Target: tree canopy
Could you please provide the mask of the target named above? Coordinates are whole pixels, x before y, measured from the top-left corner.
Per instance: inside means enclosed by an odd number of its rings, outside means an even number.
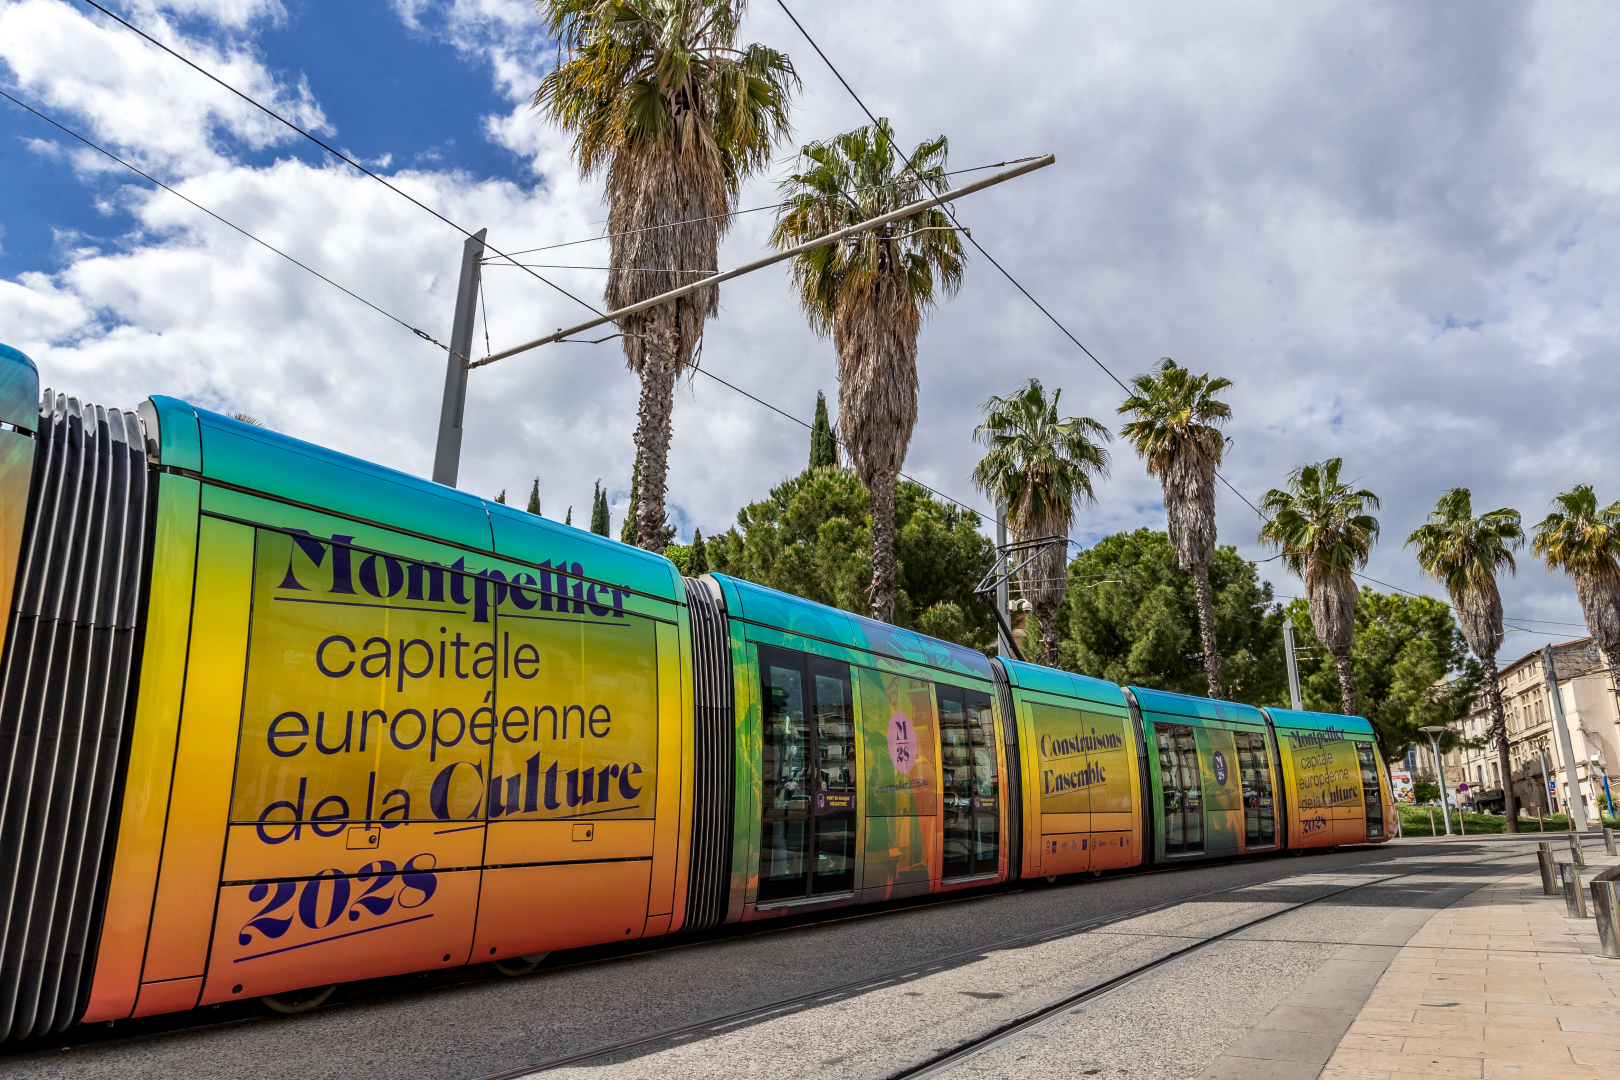
[[[1182,568],[1167,533],[1145,528],[1106,537],[1069,564],[1069,590],[1058,621],[1064,667],[1115,682],[1202,696],[1208,687],[1192,572]],[[1281,647],[1282,616],[1269,584],[1259,580],[1256,564],[1243,560],[1232,546],[1217,547],[1209,568],[1216,636],[1222,656],[1224,687],[1230,699],[1257,705],[1287,704],[1286,676]]]
[[[1484,674],[1477,660],[1470,655],[1449,605],[1433,597],[1386,593],[1362,587],[1357,596],[1351,657],[1361,714],[1372,722],[1385,760],[1398,760],[1411,742],[1427,740],[1417,731],[1421,726],[1450,724],[1467,716]],[[1313,631],[1304,600],[1294,600],[1285,611],[1295,624],[1302,693],[1306,710],[1340,712],[1340,685],[1335,663]]]
[[[811,437],[809,465],[812,468],[835,466],[839,464],[837,442],[830,422],[824,394],[818,391]]]
[[[871,498],[851,469],[823,467],[792,477],[772,489],[767,497],[740,510],[736,527],[705,540],[706,555],[710,569],[856,613],[869,611],[868,591],[871,574]],[[896,485],[895,512],[897,569],[894,624],[962,644],[984,648],[994,637],[993,621],[986,604],[970,592],[994,562],[993,543],[979,532],[979,516],[935,499],[923,487],[903,480]]]

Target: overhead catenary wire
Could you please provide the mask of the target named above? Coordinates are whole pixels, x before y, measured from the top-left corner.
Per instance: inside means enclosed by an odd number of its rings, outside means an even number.
[[[212,73],[187,57],[148,34],[94,0],[81,1],[191,68],[263,113],[297,133],[365,176],[373,180],[467,237],[473,237],[472,232],[409,194],[347,155],[333,147],[313,134]],[[450,348],[430,335],[362,297],[291,256],[231,222],[134,166],[7,93],[0,91],[0,95],[67,134],[181,199],[269,250],[291,262],[425,340],[448,352]],[[1131,389],[1003,266],[966,229],[961,227],[952,206],[942,202],[941,207],[977,250],[1023,295],[1056,327],[1112,380],[1129,394]],[[605,314],[596,307],[534,271],[535,267],[517,262],[513,255],[597,241],[606,237],[598,237],[544,248],[526,249],[522,252],[506,253],[485,242],[486,250],[492,251],[507,264],[524,270],[544,284],[598,315]],[[776,0],[780,7],[872,123],[877,125],[877,119],[788,7],[783,0]],[[907,477],[905,478],[938,496],[992,521],[996,518]],[[808,427],[803,421],[711,374],[710,376],[761,404]],[[1217,473],[1217,478],[1264,520],[1264,515],[1249,499],[1221,474]],[[1026,157],[1006,162],[954,171],[949,176],[1032,160]],[[1356,575],[1412,596],[1419,595],[1363,575]],[[939,194],[925,178],[919,178],[935,197]],[[740,212],[778,208],[780,203]],[[1070,539],[1069,544],[1078,546],[1078,542]],[[462,356],[462,361],[470,363],[469,358]],[[1517,620],[1531,622],[1539,620]],[[1579,625],[1570,623],[1558,625]],[[668,226],[651,226],[655,228]]]
[[[619,236],[627,236],[703,222],[736,217],[741,215],[779,209],[790,204],[784,201],[720,214],[708,215],[614,232],[605,232],[597,236],[515,251],[508,254],[512,257],[591,243],[596,243]],[[1034,157],[1023,157],[995,163],[948,171],[945,175],[952,176],[1008,166],[1032,160]],[[839,192],[845,196],[897,186],[899,181]]]
[[[482,367],[545,345],[564,341],[574,335],[670,302],[797,256],[805,252],[833,245],[851,236],[875,229],[953,199],[961,198],[1053,164],[1056,156],[1046,153],[942,195],[934,191],[929,197],[764,256],[724,271],[717,272],[643,300],[630,303],[581,323],[508,348],[469,364],[469,369]]]
[[[94,0],[82,0],[86,5],[95,9],[183,63],[252,106],[315,144],[341,161],[415,205],[468,238],[472,238],[474,233],[430,207],[290,120],[220,78],[182,54],[148,34]],[[565,296],[597,314],[602,314],[596,307],[532,270],[525,268],[530,275]],[[512,258],[486,242],[483,246],[502,258]]]
[[[400,189],[366,167],[330,145],[292,121],[281,115],[235,87],[226,82],[177,51],[138,28],[94,0],[82,0],[82,2],[100,12],[163,51],[167,53],[254,107],[313,143],[364,175],[376,181],[396,194],[417,206],[442,222],[468,237],[472,237],[473,233],[469,230],[457,223]],[[485,246],[487,250],[492,251],[498,256],[509,264],[525,270],[538,280],[585,307],[600,316],[605,314],[593,305],[576,296],[542,276],[533,272],[533,268],[517,262],[513,256],[517,254],[528,253],[538,250],[548,250],[546,249],[527,249],[523,252],[507,253],[490,245],[486,242]],[[971,234],[967,233],[969,240],[994,264],[1022,291],[1039,307],[1041,306],[1026,290],[990,257],[977,242],[972,239]],[[987,517],[991,520],[995,520],[995,518],[956,500],[944,495],[927,486],[918,483],[930,492],[955,504],[971,510],[982,518]],[[746,395],[760,403],[786,416],[790,415],[758,398],[754,398],[753,395]],[[805,35],[822,59],[826,61],[825,55],[810,37],[806,33]],[[978,171],[984,169],[998,167],[995,165],[974,167],[970,169],[960,170],[960,172]],[[1093,355],[1070,333],[1070,338],[1089,356]],[[432,339],[420,331],[396,319],[419,335],[431,341]],[[1067,329],[1047,312],[1048,317],[1068,335]],[[1031,158],[1019,158],[1002,164],[1014,164],[1031,160]],[[952,218],[954,224],[956,220],[955,216],[950,207],[946,206],[946,211]],[[1109,370],[1092,356],[1095,361],[1106,371]],[[448,348],[435,341],[433,343],[443,348]],[[1114,377],[1116,382],[1120,381],[1109,372],[1110,377]],[[591,241],[577,241],[571,243],[582,243]],[[827,61],[829,68],[833,68],[829,60]],[[795,422],[804,423],[794,417]],[[1074,540],[1070,540],[1069,544],[1076,544]],[[758,209],[767,209],[773,207],[762,207]],[[842,76],[838,75],[839,79],[843,82]],[[784,4],[782,10],[787,11]],[[747,394],[743,391],[738,390],[738,392]],[[469,359],[463,357],[464,362]],[[838,74],[835,68],[833,73]],[[848,88],[847,82],[843,84]],[[853,90],[849,91],[854,96]],[[790,19],[792,14],[788,12]],[[859,97],[855,98],[859,103]],[[862,105],[863,111],[866,106]],[[804,28],[800,27],[802,33]],[[933,192],[937,196],[938,192]],[[1123,383],[1119,384],[1124,387]],[[357,295],[356,299],[360,299]],[[739,389],[731,387],[735,390]]]
[[[1128,394],[1133,391],[997,260],[970,233],[963,230],[969,242],[988,261],[1066,337],[1088,357],[1113,381]],[[777,4],[873,125],[878,126],[877,118],[783,0],[777,0]],[[1266,520],[1265,514],[1223,475],[1217,472],[1216,477],[1262,520]],[[1361,574],[1355,575],[1411,596],[1420,595]],[[953,207],[948,204],[941,205],[954,224],[961,226]],[[938,194],[924,176],[918,179],[934,194]]]
[[[970,234],[966,233],[969,242],[988,261],[1065,336],[1128,394],[1132,392],[1130,387],[1110,369]],[[777,0],[778,5],[875,127],[879,123],[876,117],[788,7],[783,0]],[[1217,478],[1263,520],[1265,516],[1250,500],[1221,474],[1216,473]],[[946,204],[943,208],[954,224],[961,226],[952,207]],[[933,192],[933,186],[920,175],[919,180]]]
[[[0,89],[0,96],[49,124],[88,147],[100,153],[161,189],[168,192],[255,243],[278,255],[435,346],[450,352],[448,347],[423,331],[309,266],[301,261],[199,203],[108,150],[6,92]]]

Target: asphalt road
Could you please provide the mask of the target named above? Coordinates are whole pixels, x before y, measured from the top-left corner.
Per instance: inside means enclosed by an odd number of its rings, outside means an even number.
[[[1394,910],[1430,907],[1437,892],[1486,884],[1533,863],[1534,834],[1524,840],[1404,841],[1380,847],[1074,881],[875,912],[855,911],[791,925],[557,956],[532,975],[509,980],[482,966],[455,975],[389,980],[341,989],[326,1007],[298,1017],[261,1015],[249,1004],[72,1031],[50,1043],[22,1044],[0,1055],[0,1074],[30,1077],[276,1077],[474,1080],[663,1031],[699,1025],[694,1031],[565,1065],[565,1073],[619,1077],[702,1076],[890,1076],[1069,994],[1253,919],[1355,885],[1368,886],[1276,919],[1173,963],[1103,999],[962,1064],[953,1075],[1195,1076],[1292,994],[1309,993],[1328,956]],[[704,1021],[807,995],[817,996],[764,1014],[702,1027]]]

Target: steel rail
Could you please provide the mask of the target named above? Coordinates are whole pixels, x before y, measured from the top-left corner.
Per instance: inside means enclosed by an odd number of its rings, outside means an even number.
[[[1401,879],[1435,873],[1433,867],[1404,874],[1389,875],[1334,891],[1249,921],[1147,962],[1122,974],[1051,1003],[922,1063],[891,1074],[889,1080],[928,1080],[945,1075],[967,1061],[996,1048],[1016,1037],[1058,1019],[1078,1006],[1101,998],[1123,988],[1160,969],[1192,956],[1248,930],[1308,907],[1365,888]],[[1480,860],[1470,865],[1479,865],[1526,857],[1521,853]]]
[[[815,991],[500,1072],[481,1076],[476,1080],[514,1080],[641,1046],[759,1020],[802,1006],[876,988],[971,956],[1039,943],[1088,932],[1206,898],[1250,889],[1273,881],[1248,883],[1197,893],[1094,919],[1032,932]],[[933,1076],[1011,1036],[1045,1022],[1077,1004],[1119,988],[1157,968],[1244,931],[1304,907],[1375,884],[1434,872],[1432,867],[1403,874],[1389,875],[1304,901],[1217,934],[1028,1014],[982,1037],[894,1075],[898,1078]],[[1127,877],[1214,865],[1200,863],[1122,875]],[[1525,857],[1523,853],[1480,861],[1484,863]]]
[[[468,371],[547,344],[561,341],[571,336],[683,297],[699,290],[752,272],[812,250],[831,245],[858,234],[913,215],[921,211],[965,196],[1055,163],[1055,156],[1048,153],[983,179],[920,201],[739,266],[727,271],[717,273],[650,298],[607,313],[590,320],[468,363]]]

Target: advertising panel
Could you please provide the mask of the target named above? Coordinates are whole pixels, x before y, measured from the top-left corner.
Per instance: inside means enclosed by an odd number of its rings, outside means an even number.
[[[1040,863],[1043,873],[1072,873],[1104,866],[1125,865],[1131,858],[1128,831],[1132,826],[1134,753],[1124,716],[1028,701],[1035,743],[1036,797],[1041,820]]]
[[[1132,805],[1132,758],[1125,717],[1034,702],[1028,705],[1035,730],[1039,793],[1041,813],[1130,813]]]
[[[938,838],[938,744],[933,683],[881,672],[866,668],[854,668],[853,673],[860,710],[860,725],[864,746],[866,835],[861,883],[862,890],[886,890],[896,885],[926,882],[931,875]]]
[[[501,818],[553,820],[611,816],[615,820],[652,816],[657,730],[654,623],[598,599],[596,586],[552,573],[477,571],[401,560],[261,528],[257,537],[250,647],[232,821],[253,824],[260,843],[277,846],[311,835],[334,837],[343,823],[394,829],[411,822],[456,823]]]
[[[1281,751],[1289,761],[1295,789],[1291,801],[1303,846],[1320,846],[1349,841],[1349,836],[1340,836],[1334,822],[1342,820],[1364,834],[1364,826],[1359,825],[1363,811],[1363,795],[1354,743],[1339,729],[1329,724],[1317,730],[1278,729]]]
[[[256,530],[249,643],[222,904],[205,1000],[263,993],[302,959],[335,977],[399,969],[385,954],[405,939],[370,932],[408,924],[454,922],[461,946],[447,954],[432,943],[432,965],[463,962],[478,894],[476,869],[487,861],[484,833],[490,821],[536,822],[524,840],[504,839],[500,863],[590,859],[571,823],[652,819],[658,778],[655,622],[624,610],[623,593],[584,581],[579,564],[534,570],[496,563],[471,567],[460,553],[442,563],[404,559],[348,546],[349,537],[322,538],[264,528]],[[435,942],[445,933],[416,926],[407,937]]]
[[[1389,773],[1392,790],[1392,797],[1396,802],[1410,805],[1415,803],[1414,782],[1411,774],[1403,771]]]

